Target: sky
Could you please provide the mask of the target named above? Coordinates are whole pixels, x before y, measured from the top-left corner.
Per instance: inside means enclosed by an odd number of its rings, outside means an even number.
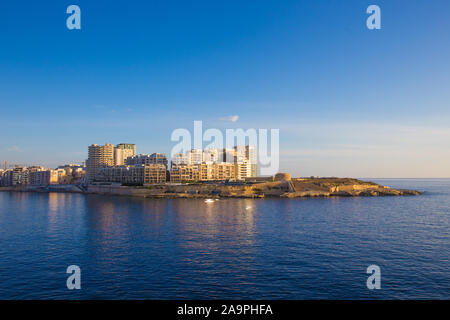
[[[136,143],[138,153],[169,152],[176,143],[169,139],[176,128],[185,128],[193,132],[193,120],[202,120],[204,128],[276,129],[280,129],[280,169],[296,176],[317,176],[419,178],[450,177],[450,2],[446,0],[385,0],[209,1],[108,1],[0,1],[0,161],[27,165],[38,164],[54,167],[61,164],[84,162],[89,144]],[[381,7],[381,30],[370,30],[366,27],[367,7],[373,3]],[[66,28],[67,6],[77,4],[81,10],[81,31]]]

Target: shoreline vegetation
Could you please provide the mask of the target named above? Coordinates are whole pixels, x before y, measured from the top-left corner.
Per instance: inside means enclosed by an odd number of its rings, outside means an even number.
[[[233,182],[200,182],[173,184],[161,184],[138,186],[126,186],[118,184],[96,184],[87,186],[75,185],[22,186],[0,187],[0,191],[37,192],[66,192],[88,194],[97,194],[119,196],[129,196],[147,198],[270,198],[294,198],[317,197],[349,197],[372,196],[389,196],[422,195],[420,191],[401,189],[396,189],[370,182],[351,178],[293,178],[287,177],[278,181],[261,181],[237,183]]]

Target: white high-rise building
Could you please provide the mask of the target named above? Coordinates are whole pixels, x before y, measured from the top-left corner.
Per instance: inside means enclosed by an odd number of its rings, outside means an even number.
[[[201,149],[192,149],[189,154],[190,160],[190,164],[201,164],[203,161],[203,150]]]
[[[200,150],[202,149],[192,149],[186,154],[179,153],[172,156],[171,163],[171,175],[173,175],[172,182],[178,182],[184,180],[195,180],[234,179],[243,180],[243,179],[257,176],[257,151],[256,146],[235,146],[234,148],[212,149]]]
[[[174,166],[185,165],[189,165],[190,163],[190,158],[188,155],[181,153],[176,153],[178,154],[174,154],[171,159],[171,165]]]
[[[246,158],[249,162],[251,167],[251,177],[255,177],[258,175],[257,168],[258,162],[257,151],[257,147],[253,145],[249,145],[245,147],[246,151]]]
[[[235,164],[235,149],[229,148],[224,148],[220,150],[219,159],[219,161],[233,164],[234,162]]]
[[[242,163],[248,160],[246,156],[246,146],[236,146],[234,147],[235,153],[235,162],[238,163]]]
[[[133,155],[135,156],[133,156],[128,158],[125,162],[126,165],[143,165],[158,164],[162,164],[166,166],[167,168],[168,163],[167,156],[163,153],[154,153],[150,155],[146,154]]]
[[[203,153],[203,162],[209,164],[214,163],[218,163],[219,161],[219,150],[217,149],[205,149]]]
[[[117,145],[114,149],[114,165],[118,166],[120,165],[124,165],[126,161],[125,160],[130,157],[133,157],[136,153],[136,148],[135,144],[128,144],[122,143]]]

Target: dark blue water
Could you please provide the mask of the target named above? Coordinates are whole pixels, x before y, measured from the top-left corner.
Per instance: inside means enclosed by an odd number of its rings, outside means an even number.
[[[314,199],[267,199],[263,200],[229,199],[207,204],[202,200],[158,200],[57,193],[52,194],[0,192],[0,299],[129,299],[133,298],[168,299],[210,299],[214,298],[249,299],[450,299],[450,180],[380,180],[381,184],[427,191],[424,196]],[[381,290],[368,290],[366,286],[366,269],[371,263],[381,267]],[[73,264],[81,267],[81,290],[68,290],[66,286],[66,267]]]

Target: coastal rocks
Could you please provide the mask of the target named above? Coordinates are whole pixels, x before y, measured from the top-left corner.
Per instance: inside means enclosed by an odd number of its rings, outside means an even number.
[[[377,183],[363,181],[349,178],[304,178],[300,179],[291,179],[295,187],[295,192],[286,192],[280,195],[280,197],[285,198],[310,197],[347,197],[380,196],[392,196],[415,195],[420,195],[421,192],[412,190],[394,189],[389,187],[376,184]],[[285,182],[286,186],[289,182]]]
[[[291,192],[287,192],[280,195],[280,197],[284,198],[288,198],[307,197],[328,197],[331,195],[330,192],[319,191],[315,191],[309,190],[310,191]]]
[[[149,185],[137,187],[114,185],[92,185],[82,189],[78,188],[78,192],[90,194],[99,194],[119,196],[127,196],[147,198],[190,198],[194,199],[203,198],[266,198],[270,197],[281,198],[322,197],[390,196],[419,195],[422,193],[413,190],[395,189],[383,186],[370,182],[347,178],[310,178],[292,179],[285,174],[277,176],[282,181],[250,182],[238,182],[231,184],[220,182],[201,182],[186,184],[171,184]],[[55,191],[48,188],[44,191],[36,188],[23,188],[12,187],[8,188],[0,188],[0,191],[13,191],[46,192]],[[62,192],[68,192],[69,188],[60,188]]]
[[[290,181],[291,179],[291,175],[288,173],[279,173],[275,175],[275,181]]]

